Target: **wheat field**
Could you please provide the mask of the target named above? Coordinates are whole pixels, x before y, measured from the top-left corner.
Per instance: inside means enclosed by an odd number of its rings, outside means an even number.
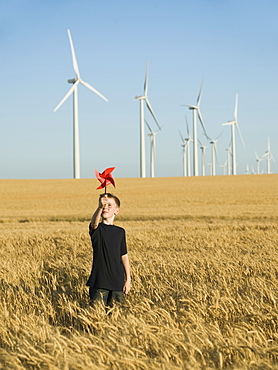
[[[66,180],[0,180],[0,303],[1,307],[0,326],[0,369],[38,369],[61,370],[102,369],[161,369],[165,370],[190,369],[278,369],[278,175],[258,175],[176,178],[116,179],[116,189],[109,187],[108,191],[115,193],[122,201],[121,211],[114,223],[125,228],[132,271],[132,290],[121,306],[116,305],[107,312],[101,304],[91,307],[88,303],[88,289],[85,284],[91,269],[92,252],[88,231],[88,223],[96,207],[100,191],[95,189],[98,185],[97,179]]]

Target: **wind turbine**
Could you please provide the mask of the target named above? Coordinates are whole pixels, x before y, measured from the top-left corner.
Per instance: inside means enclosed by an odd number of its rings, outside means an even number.
[[[145,122],[150,132],[152,133],[148,134],[149,137],[150,135],[150,177],[154,178],[154,164],[155,160],[156,144],[156,136],[159,130],[158,130],[155,132],[153,131],[145,119]]]
[[[217,151],[216,144],[219,139],[219,137],[220,137],[222,133],[215,139],[211,139],[213,138],[207,137],[210,139],[210,143],[212,146],[212,160],[211,164],[212,174],[214,177],[216,173],[215,170],[215,162],[217,158]]]
[[[190,176],[189,173],[188,168],[189,170],[187,159],[189,155],[190,158],[190,152],[188,152],[189,145],[190,141],[184,138],[183,137],[180,131],[179,132],[182,141],[183,155],[183,176]]]
[[[231,125],[231,131],[232,151],[232,174],[235,175],[236,175],[236,155],[235,136],[235,126],[236,126],[240,136],[242,142],[245,148],[245,145],[239,128],[238,123],[238,117],[237,119],[238,113],[238,94],[236,94],[236,98],[234,114],[234,120],[221,124],[224,125]]]
[[[198,140],[199,142],[202,155],[202,176],[205,176],[205,150],[207,147],[208,146],[204,146],[201,142],[202,141]]]
[[[268,136],[268,149],[264,155],[262,156],[265,157],[266,157],[267,163],[267,174],[270,174],[271,173],[270,168],[270,164],[271,160],[275,161],[273,156],[270,150],[270,140]]]
[[[205,128],[200,110],[200,105],[202,92],[203,80],[201,86],[198,97],[196,105],[185,105],[190,108],[189,109],[193,111],[193,149],[193,164],[194,176],[198,176],[198,147],[197,128],[197,114],[204,131],[205,135],[207,136]]]
[[[226,175],[226,171],[227,161],[227,159],[223,165],[220,165],[220,167],[223,167],[223,175]]]
[[[79,136],[78,111],[78,96],[77,87],[79,83],[83,84],[86,87],[98,95],[106,101],[109,101],[105,97],[89,84],[81,79],[76,57],[72,40],[70,31],[68,28],[68,35],[70,43],[71,50],[72,56],[73,68],[76,75],[75,79],[69,79],[67,82],[73,84],[69,91],[67,93],[58,105],[55,107],[54,112],[56,112],[60,107],[68,98],[73,93],[73,151],[74,161],[73,165],[74,169],[74,178],[79,180],[80,176],[80,159]]]
[[[260,167],[259,169],[260,165],[260,161],[264,160],[262,159],[264,158],[259,158],[256,152],[255,153],[257,165],[257,174],[260,174]]]
[[[231,174],[230,169],[231,169],[230,162],[230,158],[232,154],[231,150],[231,146],[230,145],[227,149],[226,147],[227,153],[227,170],[228,168],[227,174],[229,175]]]
[[[136,96],[135,98],[136,100],[140,100],[140,177],[145,178],[146,176],[146,164],[145,145],[145,141],[144,120],[144,100],[146,103],[147,107],[156,123],[159,129],[161,129],[156,118],[148,98],[148,62],[146,66],[146,71],[144,87],[144,94],[141,96]]]

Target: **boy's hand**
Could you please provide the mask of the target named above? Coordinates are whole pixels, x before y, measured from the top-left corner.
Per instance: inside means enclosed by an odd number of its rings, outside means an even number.
[[[124,285],[123,290],[124,293],[127,294],[130,292],[131,288],[131,281],[129,280],[127,280]]]
[[[99,208],[102,209],[104,208],[105,204],[107,204],[108,200],[107,194],[103,195],[102,194],[99,198]]]

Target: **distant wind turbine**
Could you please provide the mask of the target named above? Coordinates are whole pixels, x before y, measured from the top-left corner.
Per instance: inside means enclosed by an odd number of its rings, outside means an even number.
[[[245,148],[245,145],[239,128],[238,123],[238,117],[237,119],[238,113],[238,94],[236,94],[236,98],[234,114],[234,120],[221,124],[224,125],[231,125],[231,132],[232,152],[232,174],[235,175],[236,175],[236,154],[235,135],[235,126],[236,126],[240,136],[242,142]]]
[[[145,178],[146,176],[146,163],[145,144],[145,140],[144,119],[144,100],[146,103],[147,107],[156,123],[159,129],[161,129],[149,101],[148,96],[148,62],[146,66],[146,71],[144,87],[144,94],[141,96],[136,96],[135,98],[136,100],[140,100],[140,177]]]
[[[207,136],[202,116],[200,110],[200,106],[202,91],[203,82],[202,82],[197,101],[196,105],[186,105],[189,109],[193,111],[193,143],[194,147],[193,152],[193,166],[194,176],[198,176],[198,147],[197,126],[197,114],[204,131],[205,135]]]
[[[146,120],[145,121],[145,122],[148,128],[151,133],[147,135],[150,137],[150,177],[154,178],[154,168],[156,149],[156,136],[159,130],[158,130],[154,132],[151,128]]]
[[[230,158],[232,154],[231,151],[231,147],[230,145],[227,149],[226,147],[227,153],[227,174],[230,175],[231,173]]]
[[[271,160],[275,161],[273,156],[270,150],[270,140],[268,136],[268,149],[264,155],[262,156],[266,158],[267,164],[267,174],[270,174],[271,173],[270,168],[270,164]]]
[[[202,176],[205,176],[205,150],[207,147],[208,146],[204,146],[201,142],[202,141],[198,140],[199,142],[202,155],[202,159],[201,163],[202,169]]]
[[[226,175],[227,159],[223,165],[221,165],[219,166],[223,168],[223,175]]]
[[[55,107],[54,112],[56,112],[60,107],[67,99],[73,93],[73,127],[74,125],[73,134],[73,148],[74,164],[73,162],[74,168],[74,178],[79,180],[80,176],[80,159],[79,136],[78,111],[78,100],[77,87],[79,83],[83,84],[86,87],[98,95],[106,101],[108,101],[105,97],[89,84],[81,79],[78,66],[73,44],[70,32],[68,28],[68,35],[70,43],[71,51],[72,55],[73,67],[76,77],[67,81],[73,85],[58,105]]]
[[[212,174],[214,177],[216,173],[215,170],[215,165],[217,157],[217,149],[216,144],[219,139],[219,137],[220,137],[222,133],[215,139],[211,139],[213,138],[207,137],[210,139],[210,143],[212,146],[212,164],[211,162],[212,168],[211,166],[212,170]]]
[[[260,174],[260,161],[264,160],[262,159],[264,158],[259,158],[256,152],[255,153],[257,165],[257,174]]]
[[[190,141],[186,140],[182,135],[180,131],[179,132],[182,141],[183,155],[183,175],[184,177],[189,176],[188,168],[188,164],[187,159],[189,155],[190,158],[190,152],[188,152],[188,148]]]

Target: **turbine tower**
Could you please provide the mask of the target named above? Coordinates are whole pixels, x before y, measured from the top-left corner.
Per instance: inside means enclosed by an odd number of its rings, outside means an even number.
[[[197,127],[197,114],[204,131],[205,135],[207,136],[205,128],[200,110],[200,105],[202,92],[203,80],[201,86],[198,97],[196,105],[186,105],[189,109],[193,111],[193,172],[194,176],[198,176],[198,146]]]
[[[81,79],[78,66],[73,44],[70,31],[68,28],[68,35],[70,43],[72,57],[73,67],[76,77],[73,79],[68,80],[68,83],[74,84],[72,86],[64,97],[59,104],[55,107],[54,112],[56,112],[60,107],[68,98],[73,93],[73,153],[74,161],[73,165],[74,171],[74,178],[79,180],[80,176],[80,157],[79,138],[79,134],[78,111],[78,96],[77,87],[79,83],[83,84],[86,87],[98,95],[106,101],[109,101],[105,97],[89,84]]]
[[[145,122],[150,132],[151,133],[147,135],[150,137],[150,177],[154,178],[154,165],[155,161],[156,145],[156,136],[159,130],[158,130],[155,132],[153,131],[145,119]]]
[[[238,123],[238,118],[237,120],[238,112],[238,94],[236,94],[236,98],[234,114],[234,120],[221,124],[224,125],[231,125],[231,134],[232,150],[232,154],[231,152],[232,158],[232,174],[235,175],[236,175],[236,154],[235,135],[235,126],[236,126],[240,136],[242,142],[244,147],[245,147],[245,145],[239,128]]]
[[[144,100],[146,103],[147,107],[156,123],[159,129],[161,129],[156,118],[148,98],[148,62],[146,66],[146,71],[144,87],[144,94],[141,96],[136,96],[135,98],[136,100],[140,100],[140,177],[145,178],[146,176],[146,164],[145,145],[145,141],[144,120]]]

